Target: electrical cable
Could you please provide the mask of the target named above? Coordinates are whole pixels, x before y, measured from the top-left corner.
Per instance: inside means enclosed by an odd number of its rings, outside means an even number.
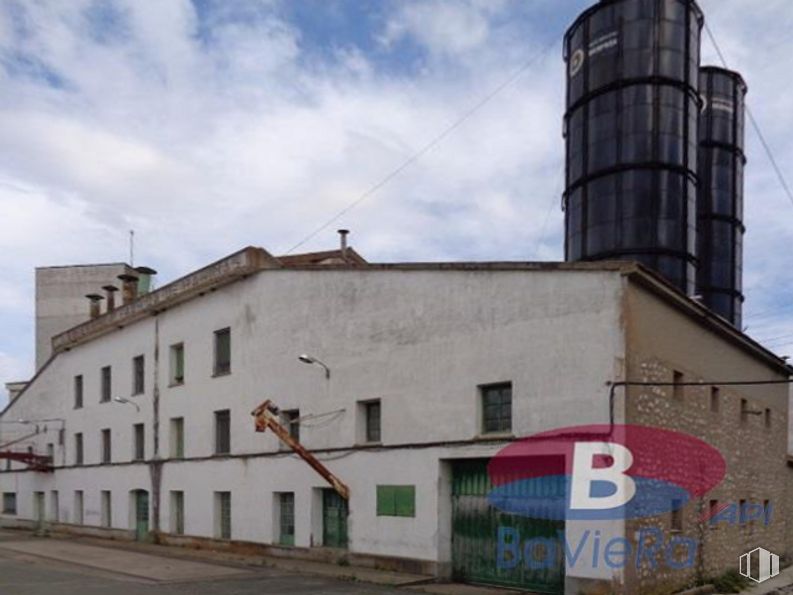
[[[555,38],[552,42],[543,47],[506,79],[466,111],[447,127],[378,182],[373,185],[352,202],[289,249],[285,254],[290,254],[320,233],[340,218],[376,193],[403,172],[440,144],[457,129],[475,114],[483,108],[499,94],[514,83],[537,61],[550,51],[560,41]]]

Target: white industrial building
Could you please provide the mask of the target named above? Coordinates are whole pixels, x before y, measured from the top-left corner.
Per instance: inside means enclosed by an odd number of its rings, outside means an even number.
[[[464,509],[464,493],[453,493],[455,474],[476,475],[476,461],[486,461],[516,437],[565,426],[609,422],[608,381],[624,379],[650,361],[703,378],[737,374],[785,378],[785,363],[654,275],[632,263],[525,263],[369,264],[351,250],[277,258],[259,248],[247,248],[158,289],[135,297],[52,338],[52,355],[1,414],[0,443],[23,439],[8,449],[52,457],[53,471],[39,471],[28,461],[11,461],[0,476],[4,526],[43,525],[53,530],[196,544],[260,544],[264,553],[329,559],[345,557],[352,563],[449,576],[459,566],[472,567],[473,553],[453,549],[463,541],[456,505]],[[251,411],[266,398],[277,404],[298,440],[350,488],[349,504],[271,433],[255,433]],[[611,571],[569,567],[544,580],[551,590],[589,578],[613,579]],[[787,422],[787,403],[766,388],[756,396]],[[699,349],[719,351],[718,359],[691,356]],[[619,399],[616,420],[625,420],[625,400]],[[317,366],[299,360],[302,353],[318,360]]]

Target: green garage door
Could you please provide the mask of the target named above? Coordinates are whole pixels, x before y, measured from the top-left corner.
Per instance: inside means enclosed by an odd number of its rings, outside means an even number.
[[[523,545],[529,540],[536,538],[546,538],[557,541],[559,531],[564,531],[564,522],[532,519],[504,513],[489,505],[487,497],[491,487],[487,472],[487,459],[453,461],[452,510],[452,562],[454,578],[458,581],[520,588],[545,593],[563,593],[564,583],[564,558],[563,547],[555,547],[555,561],[540,568],[530,568],[539,565],[531,562],[527,565],[523,557]],[[519,543],[515,551],[520,552],[520,561],[516,564],[497,564],[499,529],[506,529],[510,536],[519,535]],[[550,480],[542,490],[551,495],[565,488],[558,480]],[[542,559],[547,553],[541,545],[533,549],[534,557]],[[505,543],[512,546],[511,538],[505,538]],[[512,558],[506,554],[505,559]]]

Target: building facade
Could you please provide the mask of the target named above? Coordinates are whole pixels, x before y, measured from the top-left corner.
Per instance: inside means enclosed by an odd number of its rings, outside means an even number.
[[[638,592],[678,587],[732,568],[750,543],[786,554],[786,469],[787,386],[774,385],[723,390],[713,411],[711,386],[677,390],[647,387],[619,391],[610,412],[609,381],[787,379],[786,364],[645,269],[631,263],[472,263],[377,265],[346,256],[279,259],[258,248],[248,248],[52,338],[53,356],[0,416],[0,444],[52,458],[52,472],[37,471],[20,462],[8,462],[0,476],[4,526],[45,526],[51,530],[259,550],[274,555],[312,557],[553,592]],[[487,461],[516,439],[560,427],[609,423],[611,414],[618,423],[636,423],[684,431],[716,446],[727,458],[728,476],[712,497],[721,502],[771,501],[777,513],[770,524],[709,529],[693,501],[681,512],[640,522],[702,540],[701,559],[693,568],[653,571],[649,561],[619,569],[559,559],[551,568],[499,568],[499,528],[512,522],[527,534],[572,537],[590,528],[579,522],[534,522],[495,512],[488,505]],[[347,502],[271,433],[255,433],[251,411],[267,398],[275,402],[289,431],[350,488]],[[635,540],[640,523],[624,520],[600,523],[601,532]],[[322,362],[327,369],[298,360],[302,353]],[[581,560],[595,558],[588,542]],[[766,466],[755,465],[760,451]]]

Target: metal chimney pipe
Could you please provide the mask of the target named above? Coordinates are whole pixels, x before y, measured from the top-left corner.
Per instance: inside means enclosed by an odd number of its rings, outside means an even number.
[[[107,303],[106,312],[112,312],[115,308],[115,294],[118,290],[117,286],[111,285],[107,285],[102,287],[105,291]]]
[[[101,313],[101,300],[105,298],[98,294],[89,294],[84,296],[90,300],[89,309],[90,318],[95,319],[99,317]]]
[[[138,285],[138,277],[130,274],[123,274],[116,277],[122,281],[122,294],[123,304],[126,305],[137,299]]]
[[[340,245],[342,260],[347,261],[348,244],[347,237],[349,233],[350,233],[348,229],[339,229],[338,232],[340,236]]]

